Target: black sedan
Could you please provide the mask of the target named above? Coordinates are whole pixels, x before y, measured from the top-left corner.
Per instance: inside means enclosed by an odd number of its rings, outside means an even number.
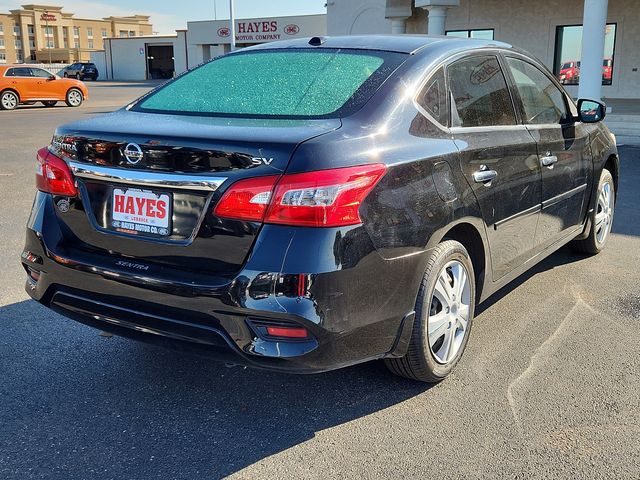
[[[37,153],[37,191],[22,255],[29,295],[43,304],[75,320],[119,335],[189,349],[229,362],[289,372],[319,372],[373,359],[384,359],[393,373],[432,383],[443,379],[459,361],[469,338],[476,305],[565,244],[592,255],[605,247],[612,223],[619,167],[615,139],[601,122],[606,108],[598,101],[582,100],[576,105],[542,63],[506,43],[416,36],[352,36],[275,42],[238,51],[210,61],[161,86],[120,111],[59,127],[50,145]]]

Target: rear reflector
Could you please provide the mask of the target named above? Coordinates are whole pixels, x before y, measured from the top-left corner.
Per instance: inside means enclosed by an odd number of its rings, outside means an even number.
[[[36,186],[38,190],[56,195],[73,197],[77,195],[77,191],[71,171],[65,161],[54,155],[45,147],[40,149],[37,153],[36,172]]]
[[[295,226],[330,227],[352,225],[362,223],[359,213],[359,208],[362,202],[386,172],[387,168],[384,164],[370,164],[360,166],[284,175],[280,178],[272,176],[241,180],[232,185],[217,204],[214,213],[219,217]]]
[[[308,332],[305,328],[283,327],[268,326],[266,329],[268,336],[287,338],[308,338]]]

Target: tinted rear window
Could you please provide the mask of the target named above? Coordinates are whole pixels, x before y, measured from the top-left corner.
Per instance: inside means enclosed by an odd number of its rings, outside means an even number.
[[[354,112],[364,104],[381,84],[405,58],[405,54],[367,50],[313,49],[280,49],[242,52],[220,57],[191,71],[160,88],[134,106],[133,110],[141,111],[195,115],[295,118],[321,118],[345,116]]]

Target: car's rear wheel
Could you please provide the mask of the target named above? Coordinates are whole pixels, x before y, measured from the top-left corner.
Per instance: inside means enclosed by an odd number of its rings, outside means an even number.
[[[64,72],[63,75],[64,78],[68,78],[69,76],[67,72]]]
[[[52,107],[56,105],[57,103],[57,101],[42,101],[42,104],[46,107]]]
[[[79,89],[75,88],[71,88],[67,93],[66,98],[66,105],[73,107],[78,107],[82,104],[83,100],[83,94]]]
[[[0,94],[0,108],[4,110],[11,110],[16,109],[19,103],[19,99],[18,95],[14,92],[10,90],[6,90]]]
[[[468,253],[464,246],[456,241],[449,240],[441,243],[432,251],[420,287],[416,304],[414,325],[408,350],[404,357],[385,360],[387,367],[395,374],[416,380],[433,383],[443,380],[452,370],[459,361],[468,341],[473,319],[475,300],[475,282],[473,266]]]
[[[609,237],[612,225],[615,205],[615,187],[612,175],[607,169],[603,169],[599,182],[595,210],[591,213],[590,224],[590,228],[587,238],[580,240],[574,240],[570,245],[574,250],[581,253],[596,254],[603,250]]]

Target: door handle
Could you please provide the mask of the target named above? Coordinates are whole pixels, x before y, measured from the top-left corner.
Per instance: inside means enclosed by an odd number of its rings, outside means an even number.
[[[487,186],[490,186],[492,180],[496,178],[498,174],[495,170],[488,170],[486,166],[482,165],[479,170],[473,173],[474,182],[479,183],[483,183]]]
[[[554,164],[558,162],[558,157],[554,155],[547,154],[546,156],[540,158],[542,166],[548,167],[548,168],[552,169]]]

